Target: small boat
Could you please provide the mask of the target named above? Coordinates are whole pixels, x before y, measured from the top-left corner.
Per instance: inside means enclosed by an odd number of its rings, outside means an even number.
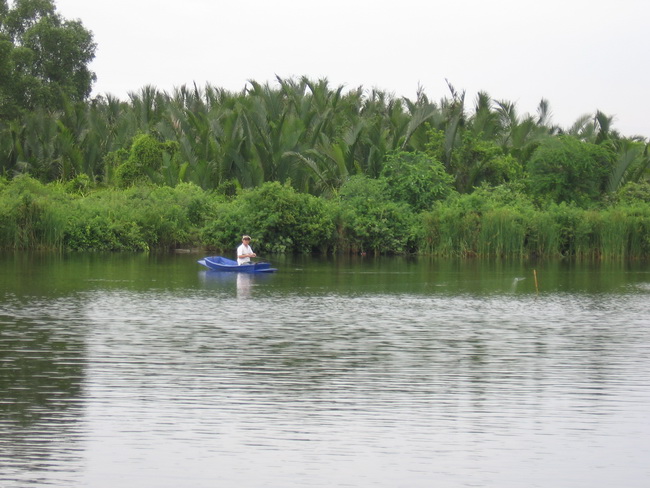
[[[198,263],[214,271],[238,272],[251,273],[271,273],[277,271],[276,267],[272,269],[270,263],[262,262],[251,263],[249,264],[238,265],[237,261],[220,256],[213,256],[209,257],[205,257],[197,262]]]

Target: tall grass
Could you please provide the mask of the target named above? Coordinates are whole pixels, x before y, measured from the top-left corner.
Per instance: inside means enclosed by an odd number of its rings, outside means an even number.
[[[425,213],[423,222],[426,248],[426,252],[436,255],[445,256],[460,256],[476,254],[476,235],[480,230],[480,215],[475,212],[463,212],[458,209],[437,205],[436,211]]]
[[[557,257],[562,256],[583,259],[617,259],[650,257],[650,205],[640,204],[633,206],[622,205],[599,211],[582,209],[565,205],[556,205],[543,210],[534,210],[517,206],[504,206],[468,211],[458,206],[447,206],[443,204],[423,215],[424,251],[438,256]]]
[[[44,186],[30,178],[19,178],[14,185],[8,185],[2,192],[2,198],[0,198],[0,247],[14,249],[56,249],[62,246],[64,232],[64,221],[57,211],[57,207],[63,195],[55,191],[51,193]]]
[[[609,209],[601,213],[601,220],[599,229],[600,249],[601,256],[607,258],[635,258],[650,255],[650,208],[646,205],[639,206],[628,206]]]
[[[479,255],[512,256],[516,257],[527,254],[525,247],[526,239],[526,230],[525,216],[513,208],[507,207],[503,207],[493,209],[483,214],[479,225],[480,229],[477,241],[477,251]]]
[[[525,251],[528,255],[535,256],[543,256],[554,257],[560,254],[562,245],[561,244],[562,240],[560,226],[559,224],[549,212],[534,212],[528,212],[528,218],[525,223],[526,225]]]

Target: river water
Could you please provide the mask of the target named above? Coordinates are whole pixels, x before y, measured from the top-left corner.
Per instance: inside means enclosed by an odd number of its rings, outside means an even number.
[[[650,266],[638,263],[573,264],[562,262],[520,263],[393,258],[274,258],[277,274],[258,276],[205,272],[195,261],[201,256],[11,254],[0,258],[0,485],[4,488],[36,486],[110,488],[235,487],[239,488],[366,487],[646,487],[650,478]]]

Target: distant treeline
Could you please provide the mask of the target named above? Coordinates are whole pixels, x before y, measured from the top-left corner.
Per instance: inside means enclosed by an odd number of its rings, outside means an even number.
[[[64,102],[61,109],[34,109],[12,119],[0,118],[0,172],[8,177],[27,173],[43,182],[64,181],[82,178],[89,184],[124,188],[143,181],[170,186],[183,182],[193,183],[206,190],[228,191],[234,188],[253,188],[270,181],[289,182],[298,191],[318,195],[333,195],[351,175],[364,175],[375,179],[382,175],[388,156],[398,151],[421,152],[453,178],[453,189],[466,194],[482,183],[493,185],[528,179],[531,192],[544,195],[553,184],[556,200],[595,199],[629,181],[641,180],[650,162],[647,141],[641,137],[623,137],[612,128],[612,118],[600,113],[579,118],[571,128],[561,128],[551,124],[549,104],[542,99],[536,115],[520,115],[513,103],[494,100],[482,92],[470,107],[463,94],[450,86],[450,96],[434,102],[421,92],[415,100],[395,97],[382,91],[331,87],[326,80],[295,79],[278,79],[274,86],[252,82],[239,94],[208,86],[204,89],[182,87],[170,94],[146,86],[125,102],[112,97],[98,97],[87,102]]]
[[[239,94],[208,86],[203,89],[182,87],[169,94],[147,86],[125,101],[103,96],[84,102],[64,102],[59,109],[36,108],[0,122],[0,246],[6,249],[27,248],[139,250],[197,246],[231,249],[241,233],[256,234],[259,248],[275,252],[356,251],[383,253],[422,252],[450,255],[554,255],[639,257],[649,255],[648,214],[650,157],[646,138],[621,136],[612,126],[612,118],[602,113],[581,117],[568,129],[552,125],[548,103],[542,100],[535,115],[520,115],[513,103],[495,100],[481,92],[471,106],[451,85],[449,96],[433,102],[421,91],[413,101],[375,90],[332,88],[326,80],[302,79],[278,79],[274,86],[252,82]]]

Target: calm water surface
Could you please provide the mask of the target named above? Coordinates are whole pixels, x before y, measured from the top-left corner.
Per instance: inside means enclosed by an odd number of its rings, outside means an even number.
[[[277,258],[272,261],[281,271],[271,276],[227,275],[201,270],[196,255],[152,256],[114,255],[69,256],[21,254],[0,256],[0,485],[4,487],[238,487],[586,487],[647,487],[650,476],[650,268],[644,264],[507,263],[391,258],[372,259]]]

